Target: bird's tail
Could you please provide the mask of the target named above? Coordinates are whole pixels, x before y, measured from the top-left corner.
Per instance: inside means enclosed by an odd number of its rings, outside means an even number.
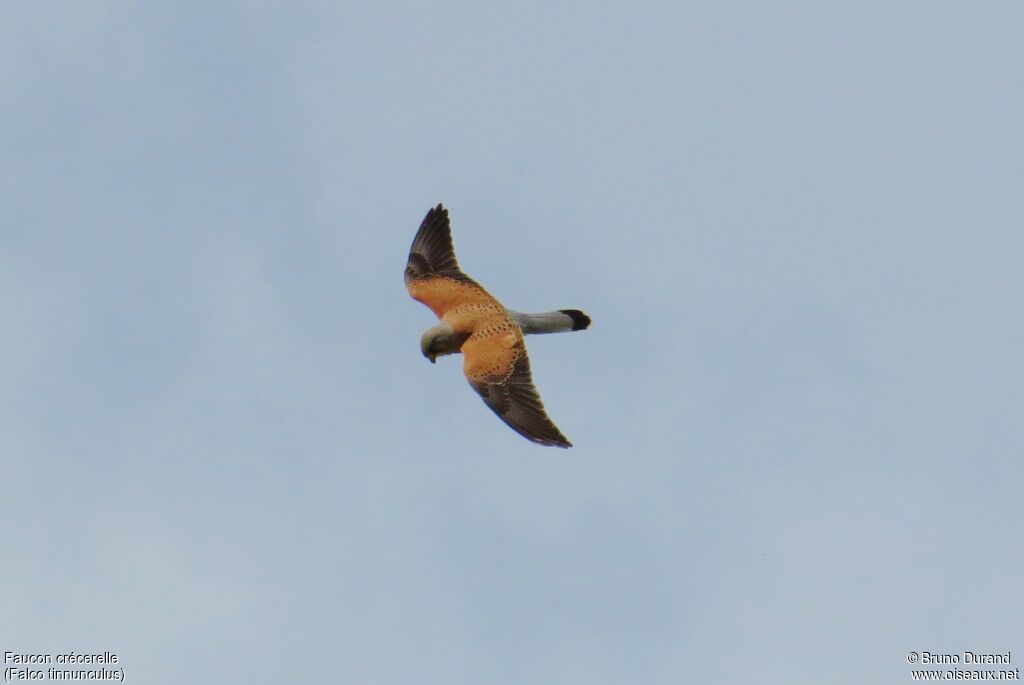
[[[589,327],[591,320],[583,311],[572,309],[568,309],[534,314],[528,314],[511,311],[509,313],[522,329],[525,334],[540,334],[582,330]]]

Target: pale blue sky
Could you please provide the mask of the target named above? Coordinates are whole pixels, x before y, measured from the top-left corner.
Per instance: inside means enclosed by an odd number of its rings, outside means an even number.
[[[606,8],[597,4],[93,3],[8,3],[0,12],[0,377],[1,650],[41,652],[114,650],[134,683],[854,683],[910,681],[909,650],[1024,652],[1022,517],[1024,248],[1024,11],[1018,3],[653,3]],[[537,448],[503,426],[465,384],[458,357],[427,363],[417,345],[433,314],[407,297],[400,272],[422,214],[440,200],[450,207],[459,262],[512,309],[580,307],[594,317],[591,331],[529,340],[536,381],[551,415],[577,447],[568,451]]]

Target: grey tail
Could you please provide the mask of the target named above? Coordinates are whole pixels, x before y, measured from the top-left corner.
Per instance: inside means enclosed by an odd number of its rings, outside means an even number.
[[[508,312],[522,329],[525,334],[541,334],[582,330],[590,327],[591,319],[583,311],[572,309],[567,309],[535,314],[528,314],[512,311]]]

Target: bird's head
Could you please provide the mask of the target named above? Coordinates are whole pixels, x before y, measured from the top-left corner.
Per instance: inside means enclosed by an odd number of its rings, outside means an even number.
[[[432,348],[433,339],[428,335],[429,331],[421,337],[421,351],[424,357],[430,360],[431,363],[435,363],[437,354]]]
[[[434,364],[437,357],[442,355],[451,354],[458,351],[459,347],[456,343],[453,330],[448,324],[439,324],[439,325],[425,331],[421,338],[421,353]]]

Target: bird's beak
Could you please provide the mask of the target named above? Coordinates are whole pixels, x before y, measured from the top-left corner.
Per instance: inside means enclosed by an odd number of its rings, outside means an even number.
[[[428,357],[432,364],[435,364],[436,362],[436,355],[431,355]]]

